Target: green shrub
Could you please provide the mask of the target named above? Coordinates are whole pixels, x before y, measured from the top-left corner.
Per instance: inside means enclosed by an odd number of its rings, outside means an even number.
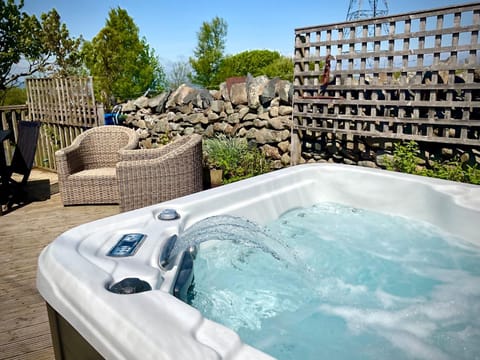
[[[393,154],[393,159],[386,161],[386,168],[390,170],[419,175],[433,177],[448,180],[476,184],[480,184],[480,169],[477,168],[477,165],[471,166],[457,159],[455,159],[445,162],[430,160],[430,168],[424,168],[417,166],[421,160],[418,155],[420,153],[418,145],[415,141],[408,141],[410,142],[395,144]]]
[[[229,183],[264,173],[271,170],[270,162],[266,158],[262,152],[255,146],[249,145],[246,139],[242,138],[228,137],[224,135],[219,135],[214,138],[204,140],[203,146],[204,156],[204,161],[206,166],[211,169],[219,169],[223,171],[223,184]]]
[[[406,143],[398,143],[394,145],[393,159],[386,161],[386,168],[389,170],[407,173],[412,174],[418,174],[417,166],[420,160],[418,156],[420,151],[418,145],[415,141],[411,141]]]

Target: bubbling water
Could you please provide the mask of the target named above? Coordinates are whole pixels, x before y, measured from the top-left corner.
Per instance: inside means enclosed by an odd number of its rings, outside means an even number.
[[[288,244],[281,240],[275,238],[270,235],[268,229],[264,228],[253,222],[243,218],[227,215],[219,215],[210,217],[198,222],[179,235],[171,256],[174,257],[183,250],[191,246],[198,246],[207,241],[228,241],[236,244],[240,244],[245,247],[258,249],[270,255],[277,260],[281,260],[290,263],[295,263],[294,251]]]
[[[431,225],[412,220],[334,204],[324,203],[309,208],[292,210],[264,228],[243,219],[231,217],[216,217],[195,225],[180,236],[186,244],[194,243],[201,246],[195,264],[195,283],[190,303],[207,317],[237,331],[243,341],[280,359],[376,359],[380,358],[403,359],[477,359],[480,351],[480,248],[446,234]]]

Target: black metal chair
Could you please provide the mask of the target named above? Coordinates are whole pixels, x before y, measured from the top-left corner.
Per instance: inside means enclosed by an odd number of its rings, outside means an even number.
[[[15,204],[23,204],[26,198],[25,189],[33,164],[38,140],[41,122],[37,121],[20,121],[18,125],[18,137],[11,163],[10,165],[1,170],[0,191],[1,189],[0,202],[0,213],[2,213],[3,205],[7,205],[9,209]],[[14,179],[12,174],[18,174],[22,176],[20,182]]]

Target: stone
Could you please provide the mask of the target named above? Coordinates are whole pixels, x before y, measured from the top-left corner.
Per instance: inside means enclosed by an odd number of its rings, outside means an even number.
[[[226,128],[227,123],[222,122],[218,122],[213,124],[213,130],[216,132],[224,132],[225,126]]]
[[[209,90],[210,93],[214,100],[221,100],[222,98],[222,94],[220,90],[210,89],[212,90]]]
[[[449,158],[451,158],[452,157],[454,152],[452,148],[447,148],[445,147],[441,149],[441,152],[442,156]]]
[[[144,149],[151,149],[152,147],[152,137],[144,139],[140,141],[139,142],[139,148]]]
[[[187,96],[196,93],[196,89],[193,88],[185,84],[183,84],[177,88],[170,96],[167,102],[166,103],[166,108],[168,109],[173,108],[177,105],[182,105],[185,103],[184,100]]]
[[[222,82],[219,86],[219,91],[221,95],[221,99],[222,98],[226,101],[230,101],[230,97],[228,91],[227,85],[226,82]]]
[[[261,106],[260,97],[263,92],[265,86],[269,80],[267,76],[252,77],[249,73],[246,80],[247,103],[251,109],[255,109]]]
[[[243,117],[242,121],[251,121],[258,120],[258,118],[257,114],[249,113],[248,113]]]
[[[173,112],[168,112],[166,115],[166,119],[168,122],[175,121],[176,119],[176,114]]]
[[[208,119],[209,122],[213,122],[219,119],[219,115],[216,113],[211,111],[207,113],[209,114],[207,115]]]
[[[154,97],[149,100],[148,105],[151,108],[155,108],[155,112],[157,113],[161,113],[165,112],[165,106],[171,93],[171,91],[166,91]]]
[[[240,117],[238,113],[231,113],[227,118],[227,122],[231,124],[238,124],[240,121]]]
[[[280,99],[277,97],[276,97],[270,102],[270,106],[273,107],[279,107],[280,105]]]
[[[149,98],[145,96],[142,96],[134,100],[134,105],[138,108],[144,108],[148,106]]]
[[[168,124],[170,131],[182,131],[183,129],[183,128],[180,124],[171,122],[171,123]]]
[[[344,159],[344,158],[341,154],[337,153],[336,153],[332,155],[332,159],[333,159],[335,163],[342,163]]]
[[[269,112],[270,116],[273,118],[278,117],[279,115],[279,107],[277,106],[271,106]]]
[[[160,119],[154,122],[153,131],[156,133],[160,133],[158,132],[164,133],[168,132],[170,128],[169,125],[168,121],[165,119]]]
[[[194,128],[190,127],[189,128],[185,128],[183,132],[185,136],[186,135],[191,135],[195,133],[195,132]]]
[[[226,101],[225,103],[224,101],[224,110],[227,115],[233,114],[234,112],[234,110],[231,102],[230,101]]]
[[[247,95],[246,84],[244,83],[235,83],[231,85],[230,94],[230,98],[233,105],[244,105],[248,104]]]
[[[384,168],[387,167],[388,164],[393,162],[394,156],[390,154],[384,153],[380,153],[376,155],[376,157],[375,161],[377,165]]]
[[[279,169],[283,168],[283,164],[282,164],[281,160],[275,160],[273,161],[272,162],[272,168],[275,169]]]
[[[240,107],[239,105],[238,112],[237,110],[240,119],[242,119],[248,114],[250,110],[248,106],[245,106],[241,105]]]
[[[126,102],[128,103],[122,104],[122,112],[131,112],[136,111],[136,107],[133,101],[131,100],[130,100]]]
[[[227,135],[234,135],[235,131],[235,127],[229,124],[226,124],[226,125],[224,129],[224,133]]]
[[[288,153],[284,153],[281,157],[281,163],[286,166],[286,165],[290,165],[291,161],[290,155]]]
[[[189,92],[183,99],[183,103],[188,104],[190,103],[197,108],[206,109],[210,106],[211,102],[214,100],[212,96],[208,90],[204,89],[194,89],[194,91]]]
[[[141,129],[147,129],[146,121],[142,119],[136,122],[136,126]]]
[[[145,139],[149,137],[149,135],[150,135],[148,130],[139,128],[139,129],[136,130],[137,134],[138,135],[140,139]]]
[[[278,108],[278,112],[280,116],[292,115],[292,110],[293,110],[292,106],[287,106],[283,105],[279,107]]]
[[[288,141],[281,141],[283,142],[279,142],[277,146],[282,152],[283,153],[288,152],[290,149],[290,142]]]
[[[284,128],[282,119],[278,117],[276,117],[268,120],[268,123],[271,128],[278,130],[280,130]]]
[[[264,88],[261,95],[260,96],[260,103],[264,106],[268,105],[275,97],[276,95],[276,83],[281,80],[279,78],[275,78],[270,80],[264,85]]]
[[[261,147],[262,152],[266,155],[265,156],[268,158],[276,160],[280,160],[281,158],[281,156],[277,147],[269,145],[270,144],[266,144]]]
[[[257,118],[256,117],[253,121],[253,126],[257,128],[263,128],[268,126],[268,121],[264,120],[261,120]]]
[[[203,115],[205,114],[201,113],[194,113],[187,116],[187,121],[193,124],[203,123],[204,124],[208,124],[208,118]]]
[[[224,101],[220,100],[215,100],[213,101],[212,101],[210,106],[212,111],[218,114],[222,113],[223,112],[225,107],[224,105]]]
[[[270,118],[269,112],[263,112],[260,114],[258,114],[258,119],[263,120],[267,120],[267,122]]]
[[[368,161],[364,160],[362,161],[358,161],[357,165],[364,167],[373,168],[377,168],[377,165],[372,161]]]
[[[247,133],[247,137],[254,138],[257,143],[260,144],[273,143],[277,143],[286,140],[290,135],[290,131],[286,130],[280,131],[271,130],[264,128],[260,129],[252,128]]]
[[[179,111],[182,113],[187,115],[193,112],[193,104],[191,103],[187,103],[189,104],[183,104],[178,106],[177,109]]]
[[[278,80],[275,85],[275,95],[277,95],[282,103],[287,104],[292,104],[293,94],[293,87],[291,83],[289,81],[285,80]]]
[[[205,136],[209,138],[214,136],[214,127],[211,123],[205,130],[203,134]]]
[[[469,153],[466,152],[464,153],[460,156],[460,162],[465,163],[469,161],[470,160],[470,156]]]
[[[241,137],[246,137],[247,130],[244,128],[240,128],[237,133],[238,136]]]

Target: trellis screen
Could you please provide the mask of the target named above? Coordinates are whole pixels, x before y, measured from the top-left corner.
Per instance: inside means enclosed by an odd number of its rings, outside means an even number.
[[[464,5],[365,20],[295,29],[293,132],[297,132],[303,142],[312,141],[323,134],[329,133],[471,145],[480,145],[480,108],[479,51],[480,3],[473,3]]]

